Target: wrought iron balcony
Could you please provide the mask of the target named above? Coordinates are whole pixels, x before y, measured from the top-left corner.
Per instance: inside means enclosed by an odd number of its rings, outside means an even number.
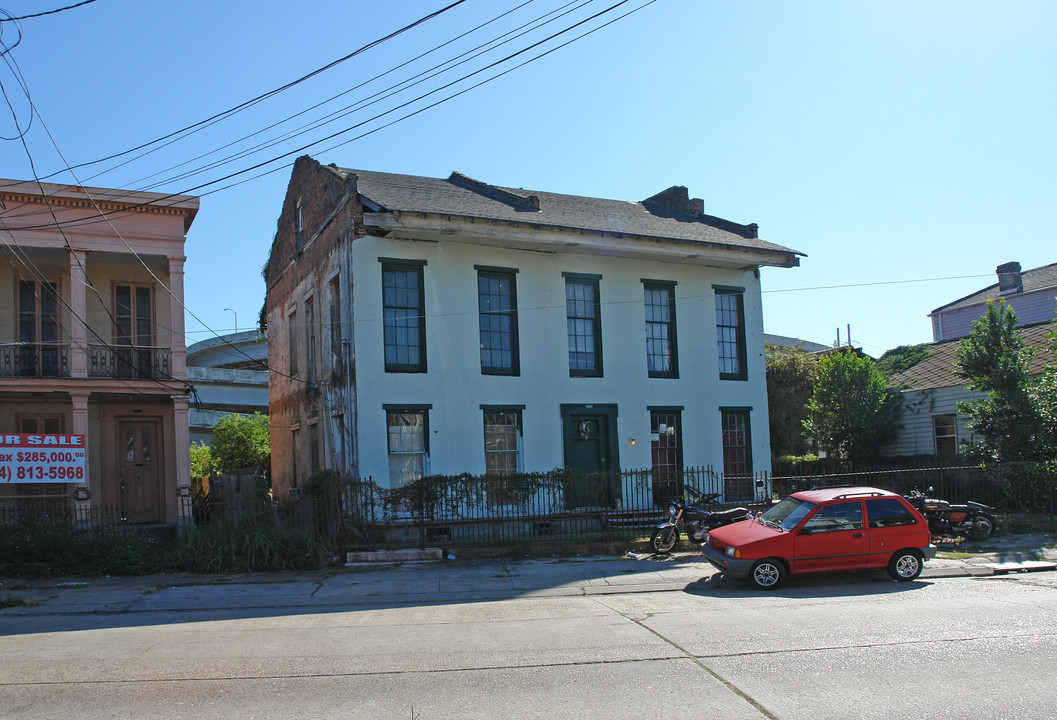
[[[170,361],[171,349],[166,347],[118,345],[111,346],[97,345],[88,345],[88,377],[121,379],[171,379]]]
[[[0,343],[0,377],[24,377],[47,378],[70,376],[69,359],[69,346],[64,344],[18,342],[18,343]]]

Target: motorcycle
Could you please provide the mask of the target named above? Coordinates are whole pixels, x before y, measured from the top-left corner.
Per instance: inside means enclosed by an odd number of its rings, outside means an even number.
[[[662,554],[668,553],[679,543],[680,531],[693,541],[705,542],[708,531],[718,527],[749,519],[753,516],[747,508],[739,507],[724,511],[712,511],[704,509],[705,506],[718,506],[719,493],[699,495],[697,500],[687,506],[681,498],[673,499],[669,507],[668,519],[654,530],[650,539],[650,546],[655,553]],[[698,494],[688,489],[688,493]]]
[[[991,513],[995,508],[970,500],[965,505],[955,505],[941,499],[930,498],[916,489],[904,497],[927,519],[930,532],[935,535],[948,535],[961,533],[973,540],[985,540],[993,535],[997,526],[997,522]],[[935,492],[930,486],[926,492]]]

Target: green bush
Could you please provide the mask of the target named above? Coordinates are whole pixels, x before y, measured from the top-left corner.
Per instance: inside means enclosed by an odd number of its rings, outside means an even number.
[[[69,525],[21,521],[15,524],[0,526],[0,573],[18,577],[34,576],[103,575],[140,575],[156,573],[168,569],[170,561],[168,548],[136,529],[118,526],[86,530],[81,530]]]
[[[241,519],[189,529],[180,540],[176,555],[176,565],[179,569],[199,573],[231,573],[269,571],[310,570],[321,568],[327,561],[329,549],[318,537],[311,526],[280,528],[267,517],[246,517]]]

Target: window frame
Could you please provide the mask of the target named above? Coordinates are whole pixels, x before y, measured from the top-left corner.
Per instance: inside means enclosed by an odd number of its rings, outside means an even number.
[[[381,286],[382,294],[382,305],[383,351],[384,371],[388,373],[427,373],[425,292],[424,283],[424,267],[427,261],[422,261],[386,258],[379,258],[382,270]],[[402,319],[406,321],[411,315],[401,318],[387,319],[386,314],[389,309],[400,311],[412,311],[417,309],[417,323],[418,341],[416,346],[407,345],[407,347],[417,347],[419,359],[417,363],[402,363],[388,360],[390,346],[386,336],[391,329],[395,330],[399,327],[396,323]],[[387,273],[413,273],[417,278],[417,307],[393,305],[389,307],[386,303],[386,277]],[[393,344],[392,347],[399,349],[401,345]]]
[[[317,373],[316,358],[317,360],[316,345],[317,341],[314,297],[310,296],[305,299],[303,303],[305,331],[305,352],[306,380],[307,384],[312,385],[316,384]]]
[[[112,288],[114,331],[113,341],[115,345],[125,345],[131,347],[142,347],[149,348],[157,345],[157,326],[156,295],[153,284],[147,283],[137,283],[115,282]],[[137,291],[146,289],[149,295],[149,318],[150,330],[145,344],[139,341],[141,337],[138,327],[142,319],[137,311]],[[120,330],[118,295],[120,288],[129,288],[129,333],[126,337],[121,335]]]
[[[649,378],[669,378],[674,379],[679,377],[677,343],[675,287],[676,282],[643,279],[646,343],[647,369]],[[668,355],[658,357],[667,357],[669,368],[665,370],[651,369],[651,359],[656,356],[651,350],[651,342],[657,341],[650,332],[653,326],[662,326],[667,328]],[[650,307],[663,307],[649,302],[649,296],[651,292],[665,292],[667,296],[667,306],[668,319],[664,321],[650,320]]]
[[[523,472],[524,463],[523,458],[523,445],[524,441],[523,422],[524,405],[515,405],[511,406],[481,405],[480,408],[482,412],[483,446],[485,465],[485,475],[503,475]],[[513,451],[515,461],[513,469],[489,469],[489,459],[498,455],[511,452],[510,450],[496,451],[489,451],[488,416],[499,414],[512,415],[514,419],[514,426],[516,437],[516,447]]]
[[[516,277],[518,269],[501,268],[475,265],[478,275],[477,287],[481,374],[489,375],[520,376],[520,369]],[[485,347],[486,337],[497,335],[503,338],[503,330],[485,329],[485,318],[506,317],[510,324],[507,333],[511,363],[509,367],[485,365]],[[509,285],[509,309],[496,311],[484,307],[485,295],[482,291],[482,282],[489,280],[507,281]],[[489,344],[488,354],[491,359],[497,351]],[[500,348],[498,352],[502,353],[504,349]]]
[[[714,285],[716,318],[717,354],[717,361],[720,379],[742,381],[747,380],[746,322],[744,308],[744,288],[722,286]],[[737,314],[735,326],[723,322],[721,315],[732,311]],[[721,308],[720,298],[733,298],[734,308]],[[724,369],[726,359],[737,362],[737,369],[733,372]],[[733,332],[733,340],[726,337],[725,329]],[[723,351],[731,346],[735,349],[733,354]]]
[[[745,478],[753,477],[753,470],[752,436],[751,427],[751,408],[737,407],[720,407],[721,419],[721,442],[724,477]],[[740,445],[727,445],[728,431],[728,418],[741,418],[745,421],[741,431],[744,435],[744,442]],[[744,459],[737,464],[744,465],[744,472],[728,472],[728,448],[744,450]]]
[[[433,405],[383,405],[386,417],[387,458],[389,473],[389,483],[391,488],[401,487],[418,478],[406,478],[399,484],[394,483],[392,463],[394,456],[422,455],[421,469],[423,478],[431,473],[429,468],[430,448],[429,411]],[[394,452],[392,445],[392,435],[389,429],[393,427],[391,418],[395,415],[416,415],[421,416],[422,440],[422,450],[410,452],[398,451]]]
[[[603,377],[603,353],[600,308],[600,275],[562,272],[565,279],[566,312],[569,365],[569,377]],[[585,318],[571,314],[570,302],[578,302],[576,298],[570,298],[570,286],[590,287],[594,297],[590,305],[594,312],[593,318]],[[593,366],[589,368],[574,367],[573,359],[575,354],[593,355],[594,361]],[[573,322],[587,322],[591,323],[591,334],[571,333],[570,329]],[[581,353],[576,346],[575,338],[590,337],[593,344],[592,350]]]
[[[952,455],[957,454],[958,439],[957,436],[957,420],[955,414],[948,413],[932,415],[932,423],[934,450],[936,455]],[[937,424],[938,420],[950,420],[950,434],[939,435]],[[940,450],[941,440],[949,440],[951,445],[951,452],[944,452]]]

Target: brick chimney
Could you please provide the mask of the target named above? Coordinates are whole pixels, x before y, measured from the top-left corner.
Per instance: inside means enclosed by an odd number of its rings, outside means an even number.
[[[1019,262],[1009,262],[997,267],[996,270],[999,282],[1000,294],[1003,295],[1022,292],[1023,286],[1021,272],[1021,266]]]

